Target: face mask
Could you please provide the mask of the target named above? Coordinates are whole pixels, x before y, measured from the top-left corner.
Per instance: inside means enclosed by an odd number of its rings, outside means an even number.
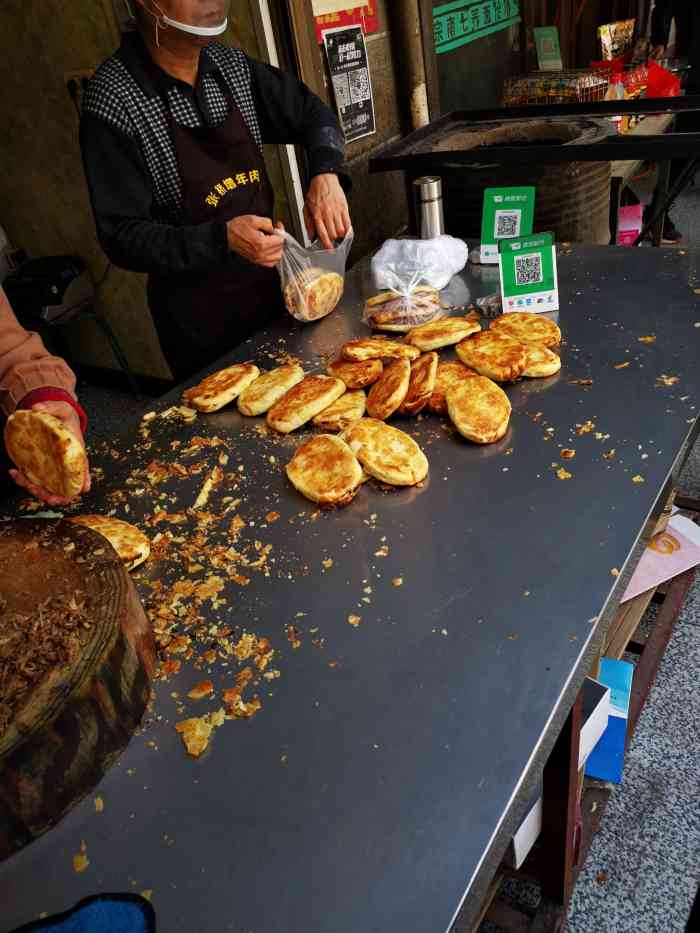
[[[228,21],[227,17],[220,25],[210,27],[202,27],[185,24],[170,18],[162,13],[162,19],[164,23],[183,32],[198,36],[207,37],[211,37],[221,35],[227,29]]]
[[[159,20],[164,26],[168,26],[189,34],[204,37],[214,37],[223,34],[227,28],[228,22],[227,16],[220,25],[209,27],[201,27],[179,22],[165,15],[158,4],[153,0],[153,4],[160,14],[160,17],[154,17],[156,20],[156,43],[159,44],[158,39],[158,30]],[[128,9],[128,0],[125,1]]]

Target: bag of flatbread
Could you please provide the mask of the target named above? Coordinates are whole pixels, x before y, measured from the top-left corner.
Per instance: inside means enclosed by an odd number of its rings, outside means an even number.
[[[426,284],[420,272],[415,272],[410,278],[404,279],[394,276],[392,286],[366,300],[363,316],[363,321],[375,330],[404,333],[419,325],[428,323],[442,317],[445,313],[438,290]]]
[[[353,241],[353,232],[351,229],[342,241],[332,250],[324,250],[317,239],[308,249],[300,244],[288,232],[284,233],[285,242],[283,255],[277,267],[280,278],[285,305],[290,314],[299,321],[308,322],[319,320],[333,311],[343,296],[346,263]]]

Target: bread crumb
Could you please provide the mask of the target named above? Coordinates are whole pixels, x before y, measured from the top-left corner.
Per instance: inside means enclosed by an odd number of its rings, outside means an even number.
[[[396,577],[392,579],[392,585],[395,587],[399,587],[403,585],[403,578],[401,577]]]
[[[357,615],[352,614],[347,617],[347,623],[355,627],[359,626],[361,622],[361,617]]]
[[[102,796],[97,796],[94,800],[94,805],[96,813],[102,813],[104,810],[104,802]]]

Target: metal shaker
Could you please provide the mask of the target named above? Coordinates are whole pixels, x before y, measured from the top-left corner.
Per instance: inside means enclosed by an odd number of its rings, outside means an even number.
[[[441,178],[436,176],[425,176],[414,180],[413,185],[418,232],[420,239],[430,239],[445,233],[442,197],[442,187]]]

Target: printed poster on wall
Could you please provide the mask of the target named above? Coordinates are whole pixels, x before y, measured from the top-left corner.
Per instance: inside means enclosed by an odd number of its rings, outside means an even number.
[[[519,0],[454,0],[433,8],[433,22],[435,49],[437,54],[443,54],[471,42],[520,23]]]
[[[323,31],[323,35],[333,86],[336,105],[347,143],[376,133],[376,129],[370,73],[362,26],[351,26]]]

